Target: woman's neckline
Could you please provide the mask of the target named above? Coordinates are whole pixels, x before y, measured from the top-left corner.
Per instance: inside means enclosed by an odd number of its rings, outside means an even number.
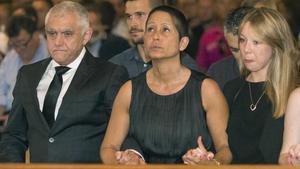
[[[147,75],[145,72],[145,81],[147,88],[152,94],[164,97],[175,95],[181,93],[185,88],[191,80],[192,74],[192,70],[190,70],[190,72],[189,76],[187,80],[181,88],[169,94],[161,94],[156,92],[152,89],[151,88],[148,83],[147,80]]]

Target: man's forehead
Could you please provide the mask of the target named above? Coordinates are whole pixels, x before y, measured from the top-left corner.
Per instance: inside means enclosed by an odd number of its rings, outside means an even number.
[[[63,31],[70,31],[76,29],[79,25],[76,18],[73,19],[73,17],[77,17],[77,16],[71,13],[56,13],[58,14],[50,15],[50,16],[47,23],[46,22],[45,27],[47,30],[52,29],[50,30]]]
[[[50,19],[55,20],[62,18],[74,18],[74,20],[76,20],[80,18],[78,14],[76,12],[72,11],[59,11],[57,12],[53,12],[49,14],[49,18],[47,19],[52,20]]]
[[[125,13],[130,14],[141,12],[149,12],[151,10],[149,1],[147,0],[136,0],[132,1],[127,1],[125,5]]]
[[[46,26],[46,29],[45,27],[46,31],[54,31],[63,32],[70,31],[74,31],[74,28],[70,27],[58,27]]]

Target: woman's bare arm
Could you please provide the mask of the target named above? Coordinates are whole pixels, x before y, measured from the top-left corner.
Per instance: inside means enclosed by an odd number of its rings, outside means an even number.
[[[113,106],[111,115],[106,133],[100,149],[100,156],[103,162],[103,163],[112,164],[117,164],[117,161],[115,155],[117,151],[119,151],[122,143],[126,137],[128,132],[129,126],[129,109],[131,98],[132,89],[132,85],[131,81],[128,81],[121,87],[115,99]]]
[[[300,154],[300,148],[296,148],[300,146],[300,122],[299,124],[300,118],[300,88],[296,88],[291,94],[289,98],[286,110],[285,117],[284,126],[284,130],[283,143],[279,159],[279,163],[282,164],[288,164],[293,161],[295,162],[293,163],[299,163],[300,161],[295,159],[291,158],[292,161],[287,160],[291,154],[289,153],[296,154]],[[300,158],[300,155],[297,157]]]
[[[202,98],[203,102],[203,105],[207,115],[207,124],[215,146],[216,152],[214,159],[216,160],[222,164],[226,164],[230,163],[232,159],[232,155],[228,144],[228,137],[226,131],[229,116],[229,112],[227,103],[225,98],[222,92],[217,84],[214,80],[208,78],[203,81],[203,83],[201,89]]]

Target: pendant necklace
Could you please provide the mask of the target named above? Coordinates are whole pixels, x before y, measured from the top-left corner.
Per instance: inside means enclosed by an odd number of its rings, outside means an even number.
[[[254,105],[254,102],[253,101],[251,88],[250,83],[248,83],[249,91],[250,95],[251,103],[249,107],[251,111],[255,111],[257,106],[257,105],[263,96],[265,92],[263,91],[261,95],[258,99]]]

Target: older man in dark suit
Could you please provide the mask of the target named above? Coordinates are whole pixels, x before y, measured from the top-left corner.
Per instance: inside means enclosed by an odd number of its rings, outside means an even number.
[[[47,45],[51,58],[38,62],[34,64],[25,66],[20,69],[14,91],[14,99],[12,108],[8,122],[6,131],[0,144],[0,161],[17,162],[23,162],[25,159],[25,151],[30,148],[30,162],[81,163],[100,162],[99,149],[110,116],[111,106],[115,95],[122,83],[127,80],[128,76],[126,70],[120,67],[93,57],[84,47],[91,37],[92,31],[89,25],[88,14],[84,7],[77,3],[68,1],[65,1],[52,8],[46,16],[45,25],[45,30],[47,38]]]

